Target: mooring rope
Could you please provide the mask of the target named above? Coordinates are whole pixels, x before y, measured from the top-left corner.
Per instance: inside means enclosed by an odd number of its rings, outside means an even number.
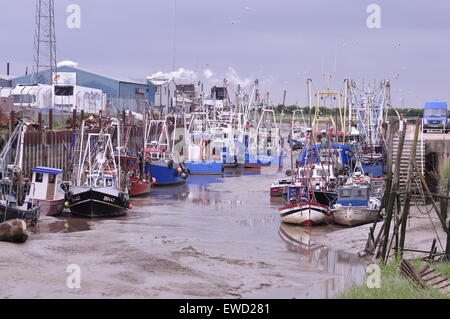
[[[432,208],[425,213],[422,213],[422,212],[419,207],[418,202],[416,199],[415,202],[417,208],[421,214],[426,215],[427,215],[429,219],[434,233],[437,240],[442,251],[445,251],[440,238],[430,214],[433,209],[434,208]],[[418,183],[417,179],[415,178],[414,180],[421,196],[425,206],[426,204],[426,197],[423,191],[422,185]]]

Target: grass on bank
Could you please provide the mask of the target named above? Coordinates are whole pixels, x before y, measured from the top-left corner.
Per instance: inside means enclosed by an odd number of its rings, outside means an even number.
[[[338,295],[334,298],[341,299],[450,299],[448,295],[444,294],[433,288],[421,288],[415,285],[410,281],[399,274],[397,270],[399,262],[392,262],[385,266],[380,266],[381,270],[381,277],[380,288],[368,288],[365,282],[361,285],[351,287],[348,291]],[[450,264],[446,263],[432,264],[434,268],[450,278]],[[422,263],[419,259],[413,262],[415,268],[420,269]]]

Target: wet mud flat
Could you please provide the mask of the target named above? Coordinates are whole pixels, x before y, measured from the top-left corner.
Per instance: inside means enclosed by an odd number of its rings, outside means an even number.
[[[269,200],[268,187],[275,178],[283,176],[282,172],[278,173],[247,170],[243,172],[227,172],[224,178],[191,176],[188,184],[169,188],[155,188],[149,196],[133,199],[134,209],[125,217],[106,220],[81,220],[64,217],[59,218],[43,217],[38,228],[24,245],[0,243],[0,298],[329,298],[353,284],[361,282],[365,274],[365,263],[354,254],[337,247],[329,248],[330,237],[324,242],[317,241],[340,231],[344,228],[331,225],[309,228],[280,224],[278,212],[279,203]],[[66,283],[68,277],[67,266],[77,264],[81,270],[81,289],[69,289]]]

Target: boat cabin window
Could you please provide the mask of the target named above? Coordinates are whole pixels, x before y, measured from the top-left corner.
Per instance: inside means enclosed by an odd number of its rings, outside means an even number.
[[[41,173],[38,173],[37,171],[35,178],[35,182],[38,183],[42,183],[43,181],[43,175],[45,174]]]
[[[368,188],[358,188],[353,190],[353,198],[356,199],[363,200],[367,200],[368,198]]]
[[[113,180],[109,178],[107,179],[106,180],[106,187],[112,187],[113,185]]]
[[[49,184],[55,184],[56,180],[56,175],[54,174],[49,174]]]
[[[342,189],[340,190],[339,191],[339,198],[343,199],[344,198],[351,198],[352,196],[352,190],[350,189]]]

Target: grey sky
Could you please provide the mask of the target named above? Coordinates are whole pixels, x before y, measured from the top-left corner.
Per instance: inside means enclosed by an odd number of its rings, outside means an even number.
[[[361,82],[391,78],[393,103],[400,106],[402,96],[407,106],[422,106],[427,99],[448,99],[448,77],[450,69],[450,25],[447,20],[450,15],[450,2],[446,0],[310,0],[306,1],[284,0],[177,0],[176,67],[195,71],[208,85],[227,76],[234,76],[248,82],[258,77],[265,91],[269,89],[274,103],[280,103],[283,90],[287,89],[287,102],[304,104],[306,99],[306,78],[312,77],[315,89],[321,89],[325,83],[322,73],[322,64],[326,72],[334,72],[334,87],[340,89],[345,76]],[[80,67],[104,73],[142,79],[159,71],[172,72],[173,30],[173,0],[56,0],[58,60],[72,60],[78,62]],[[12,74],[23,75],[26,66],[32,67],[35,0],[8,1],[4,0],[0,3],[2,43],[0,53],[0,73],[5,73],[4,66],[7,61],[12,62]],[[382,29],[368,29],[366,7],[372,3],[381,5]],[[81,29],[68,29],[66,7],[73,3],[81,5]],[[204,69],[210,69],[214,74],[207,80],[203,75]],[[238,74],[230,74],[230,66]]]

